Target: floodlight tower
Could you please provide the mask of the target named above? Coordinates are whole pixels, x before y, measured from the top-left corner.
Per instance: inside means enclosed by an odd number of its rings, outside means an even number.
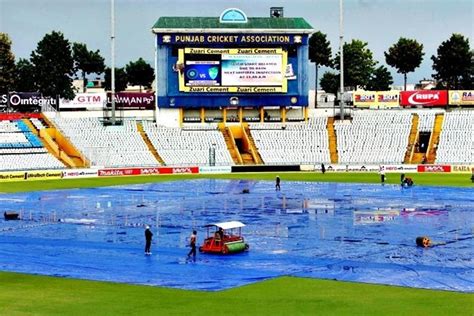
[[[112,110],[111,125],[115,125],[116,118],[115,117],[115,25],[114,6],[115,0],[111,0],[111,102]]]
[[[339,20],[340,24],[340,73],[340,96],[339,100],[340,104],[340,116],[342,122],[344,119],[344,103],[343,99],[344,87],[344,74],[343,53],[343,4],[343,0],[340,0],[339,3],[340,11],[339,9],[340,16]]]

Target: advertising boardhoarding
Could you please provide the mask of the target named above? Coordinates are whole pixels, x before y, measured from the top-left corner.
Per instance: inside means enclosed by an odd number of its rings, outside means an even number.
[[[414,106],[433,107],[437,106],[438,107],[445,107],[448,103],[448,94],[446,90],[419,90],[415,91],[400,91],[400,104],[403,106]]]
[[[433,172],[438,173],[447,173],[451,172],[451,165],[418,165],[418,169],[417,171],[421,173],[429,173]]]
[[[353,94],[353,102],[354,106],[361,108],[367,108],[369,107],[380,108],[399,107],[399,91],[354,91]]]
[[[450,90],[449,93],[449,104],[452,105],[474,105],[474,90]]]
[[[57,107],[57,99],[49,97],[43,97],[40,93],[36,92],[12,92],[12,93],[0,95],[0,108],[8,108],[16,112],[39,112],[42,106],[49,105],[55,108]]]
[[[199,173],[199,167],[195,166],[190,167],[150,167],[124,168],[120,168],[98,169],[98,177],[108,176],[106,177],[115,176],[128,176],[147,175],[170,174],[195,174]]]
[[[79,93],[75,95],[74,100],[61,99],[59,105],[60,109],[103,109],[106,102],[106,93]]]
[[[150,110],[154,109],[155,105],[155,94],[152,92],[119,92],[115,94],[115,105],[117,109],[128,110],[138,110],[143,109]],[[111,95],[109,92],[107,95],[107,103],[110,107],[111,103]]]

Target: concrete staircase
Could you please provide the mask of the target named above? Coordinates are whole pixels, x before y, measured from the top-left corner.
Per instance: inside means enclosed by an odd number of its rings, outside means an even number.
[[[327,127],[329,142],[329,147],[331,163],[335,164],[338,163],[337,141],[337,138],[334,127],[334,117],[328,117],[327,123]]]
[[[48,118],[43,112],[41,118],[47,127],[47,128],[39,131],[40,136],[46,139],[51,138],[58,146],[60,153],[67,154],[71,159],[74,163],[75,167],[90,167],[90,163],[84,154],[79,151],[66,136],[64,136],[61,132]]]
[[[435,163],[436,157],[437,149],[439,142],[444,118],[444,114],[442,113],[438,113],[440,114],[436,114],[434,124],[433,130],[431,134],[426,154],[426,163],[431,164]]]
[[[39,130],[34,126],[30,120],[31,119],[24,118],[26,119],[22,119],[22,121],[29,129],[33,134],[37,135],[41,142],[44,148],[52,155],[57,159],[59,160],[68,167],[74,167],[74,164],[69,157],[65,158],[63,154],[63,158],[60,158],[58,147],[59,149],[59,146],[52,139],[48,141],[44,136],[42,138],[40,135],[40,130]]]
[[[251,154],[249,153],[241,153],[242,161],[244,165],[251,165],[255,164],[254,160]]]
[[[407,164],[412,162],[413,156],[415,148],[415,143],[417,139],[418,135],[418,131],[419,117],[417,114],[413,114],[411,127],[408,144],[404,159],[404,163]]]
[[[26,124],[33,133],[36,134],[42,143],[46,150],[69,168],[88,167],[87,159],[70,144],[60,132],[55,128],[51,124],[48,120],[43,120],[48,127],[44,128],[38,130],[29,119],[23,119],[22,121]]]
[[[38,135],[39,135],[39,131],[33,124],[30,120],[31,119],[22,119],[22,120],[25,124],[30,130],[33,134]]]
[[[246,140],[248,147],[249,153],[245,153],[245,155],[249,154],[251,156],[252,160],[251,164],[264,164],[263,160],[260,155],[257,148],[254,140],[251,134],[250,128],[249,128],[247,123],[243,127],[243,135]],[[244,155],[242,155],[243,160],[244,159]]]
[[[410,162],[412,164],[422,164],[425,158],[425,153],[421,153],[417,152],[419,153],[413,153]]]
[[[241,165],[243,164],[243,160],[238,149],[234,138],[229,128],[222,124],[219,124],[219,129],[223,135],[228,150],[233,160],[236,165]]]
[[[142,138],[147,146],[149,150],[153,155],[156,160],[161,164],[159,165],[166,165],[166,164],[150,140],[143,127],[143,125],[141,122],[137,121],[136,126],[137,124],[137,129],[139,132]]]

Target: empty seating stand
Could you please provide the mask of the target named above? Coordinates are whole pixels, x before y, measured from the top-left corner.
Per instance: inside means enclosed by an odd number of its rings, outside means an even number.
[[[64,165],[46,150],[38,137],[32,133],[26,124],[19,119],[11,120],[0,120],[0,170],[4,171],[36,169],[51,169],[64,168]]]
[[[156,125],[157,124],[146,120],[143,124],[144,129],[153,145],[166,164],[167,165],[208,165],[210,161],[210,149],[214,147],[215,153],[215,165],[233,165],[233,161],[228,150],[223,136],[215,124],[190,126],[182,128],[173,128]]]
[[[474,110],[458,110],[457,111],[447,112],[444,117],[443,123],[440,136],[440,141],[437,150],[436,163],[457,164],[472,164],[474,161]]]
[[[127,119],[123,120],[123,125],[117,126],[104,126],[102,122],[97,118],[70,118],[54,117],[52,119],[54,123],[61,131],[76,147],[80,151],[88,158],[92,166],[115,167],[148,166],[158,166],[159,164],[150,151],[138,131],[135,120]]]
[[[354,111],[352,121],[336,122],[335,127],[337,138],[337,144],[339,163],[348,164],[367,164],[396,163],[403,163],[405,153],[406,153],[411,125],[411,113],[399,110],[389,111],[361,111]]]
[[[265,164],[275,165],[284,164],[309,164],[330,163],[330,155],[329,150],[328,135],[326,127],[327,121],[326,117],[311,118],[307,123],[290,123],[286,124],[280,123],[249,123],[249,127],[256,146]]]

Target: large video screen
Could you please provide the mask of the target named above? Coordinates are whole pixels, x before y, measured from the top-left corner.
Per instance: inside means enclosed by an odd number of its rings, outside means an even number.
[[[279,48],[260,49],[256,48],[226,49],[200,48],[186,48],[180,49],[178,63],[184,65],[184,69],[179,72],[180,80],[180,91],[187,92],[206,92],[229,93],[281,93],[287,91],[287,80],[285,76],[285,70],[287,62],[287,56],[286,52]]]
[[[221,86],[221,59],[219,55],[194,54],[194,55],[186,56],[190,58],[187,58],[184,63],[185,66],[183,76],[184,74],[185,86]]]
[[[282,70],[282,54],[266,55],[262,55],[222,54],[222,86],[282,86],[284,74]]]

